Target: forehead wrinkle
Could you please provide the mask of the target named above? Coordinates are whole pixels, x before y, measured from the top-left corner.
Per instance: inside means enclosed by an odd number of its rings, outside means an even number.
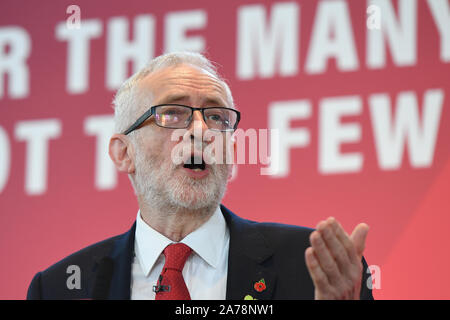
[[[174,76],[169,76],[165,83],[166,84],[174,81],[173,85],[178,86],[191,87],[199,92],[203,89],[208,90],[208,87],[214,87],[214,90],[222,94],[225,93],[224,87],[220,81],[208,75],[202,75],[200,79],[193,79],[191,76],[187,75],[183,77],[172,75]]]
[[[162,97],[153,102],[157,104],[165,103],[170,96],[171,95],[185,95],[188,99],[190,95],[189,93],[193,91],[197,94],[205,97],[201,100],[217,101],[217,103],[226,106],[229,104],[227,93],[224,86],[221,81],[209,73],[203,72],[199,72],[195,68],[193,73],[185,70],[179,70],[175,69],[173,73],[156,72],[150,75],[141,83],[143,91],[148,91],[153,92],[153,97],[158,96],[158,92],[169,92]],[[154,83],[151,86],[148,82]],[[147,90],[149,86],[151,90]]]
[[[156,102],[154,103],[157,104],[163,104],[168,103],[166,104],[176,103],[182,101],[190,100],[190,96],[184,92],[169,92],[168,94],[164,96]],[[213,95],[206,95],[201,98],[201,104],[210,105],[226,106],[225,102],[221,97]]]
[[[169,94],[165,95],[163,99],[161,99],[164,103],[168,99],[174,100],[189,99],[192,97],[192,92],[201,98],[199,99],[202,103],[209,102],[209,103],[213,102],[217,104],[223,105],[227,105],[225,92],[219,88],[214,88],[212,91],[210,88],[206,89],[201,86],[194,86],[187,84],[181,84],[170,90]]]

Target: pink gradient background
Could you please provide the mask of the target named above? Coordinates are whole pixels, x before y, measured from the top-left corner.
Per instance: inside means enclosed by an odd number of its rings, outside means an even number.
[[[164,17],[169,12],[204,8],[208,15],[207,28],[189,33],[205,37],[208,57],[222,65],[219,70],[229,82],[236,102],[242,113],[241,128],[268,128],[268,105],[275,101],[309,99],[314,107],[309,120],[293,122],[294,127],[305,127],[310,131],[311,141],[309,147],[293,149],[290,156],[291,166],[289,177],[277,179],[259,175],[259,165],[240,165],[237,180],[231,182],[223,204],[242,217],[259,221],[272,221],[314,227],[321,220],[334,215],[349,232],[362,220],[371,226],[365,254],[367,262],[381,267],[381,289],[373,290],[376,299],[450,299],[450,279],[444,275],[450,260],[449,244],[450,208],[450,65],[439,60],[440,43],[438,32],[426,2],[418,1],[417,65],[410,67],[399,67],[394,65],[388,52],[386,69],[371,70],[366,67],[366,1],[348,1],[360,68],[355,72],[338,72],[333,60],[329,61],[326,74],[306,75],[304,68],[317,6],[317,1],[300,1],[299,70],[297,75],[283,78],[278,75],[269,79],[239,80],[236,75],[237,43],[237,9],[241,4],[262,3],[255,1],[129,1],[125,2],[95,1],[76,1],[82,11],[82,19],[99,18],[103,24],[102,37],[91,41],[89,90],[81,95],[68,94],[65,90],[67,43],[55,39],[55,26],[67,17],[65,10],[73,1],[3,1],[0,5],[0,26],[17,25],[26,29],[32,39],[32,50],[28,63],[30,70],[30,93],[27,98],[14,100],[4,96],[0,101],[0,125],[8,134],[11,146],[11,165],[9,179],[0,196],[0,299],[23,299],[33,275],[71,253],[92,243],[128,230],[134,221],[138,208],[129,180],[125,175],[119,175],[118,187],[109,191],[99,191],[94,187],[96,138],[84,134],[84,121],[88,116],[112,114],[111,103],[114,92],[105,87],[106,43],[107,22],[110,17],[123,16],[131,20],[139,14],[148,13],[156,18],[156,55],[163,53]],[[415,92],[421,105],[424,90],[441,87],[445,94],[433,162],[430,168],[417,169],[411,166],[407,150],[399,170],[385,171],[378,166],[367,96],[376,93],[388,93],[393,101],[399,92],[411,90]],[[318,170],[318,102],[323,98],[358,94],[364,103],[361,116],[349,117],[343,120],[360,123],[362,130],[362,141],[344,146],[344,152],[361,152],[365,158],[362,171],[351,174],[321,175]],[[58,118],[62,124],[62,136],[50,142],[47,193],[37,196],[27,196],[24,191],[25,143],[15,140],[14,127],[19,120]]]

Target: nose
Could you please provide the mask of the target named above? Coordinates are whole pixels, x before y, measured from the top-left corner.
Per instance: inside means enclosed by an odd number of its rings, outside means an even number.
[[[204,133],[208,128],[203,118],[201,111],[197,110],[196,109],[193,113],[193,118],[190,125],[188,129],[190,136],[191,140],[200,142],[203,141],[204,135]]]
[[[188,129],[191,133],[191,138],[194,138],[196,134],[203,134],[208,128],[208,127],[203,118],[201,111],[197,110],[196,109],[193,113],[193,118],[188,128]],[[202,137],[196,137],[201,139]]]

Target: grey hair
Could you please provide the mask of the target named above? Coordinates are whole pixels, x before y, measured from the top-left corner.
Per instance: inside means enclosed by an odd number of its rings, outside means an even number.
[[[139,115],[137,113],[139,109],[141,95],[139,93],[137,83],[151,73],[162,69],[183,64],[189,64],[200,68],[210,73],[221,81],[225,89],[230,107],[234,107],[233,99],[230,88],[224,79],[218,74],[216,66],[202,54],[191,52],[172,52],[157,57],[153,59],[143,68],[130,77],[121,85],[116,94],[113,101],[115,128],[115,132],[119,133],[123,132],[136,120]]]

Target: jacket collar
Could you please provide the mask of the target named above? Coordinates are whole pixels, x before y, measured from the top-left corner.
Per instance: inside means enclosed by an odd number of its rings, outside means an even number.
[[[136,223],[134,223],[130,230],[122,235],[116,240],[109,256],[114,262],[114,271],[112,279],[111,279],[109,299],[114,300],[129,300],[131,296],[131,270],[132,260],[134,256],[134,246]]]

